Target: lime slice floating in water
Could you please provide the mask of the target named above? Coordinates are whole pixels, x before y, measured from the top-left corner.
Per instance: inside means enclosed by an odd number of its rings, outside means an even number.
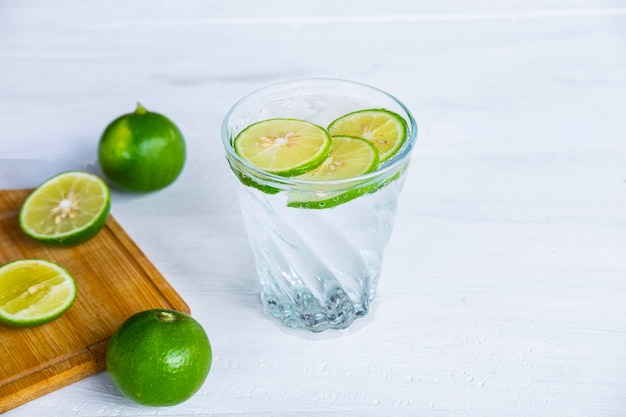
[[[8,263],[0,267],[0,322],[16,327],[30,327],[43,324],[56,319],[69,309],[76,297],[77,293],[76,283],[70,273],[60,266],[49,261],[34,259],[23,259]]]
[[[380,156],[379,152],[369,141],[355,137],[343,136],[332,136],[332,149],[325,161],[320,166],[315,169],[297,177],[297,179],[319,181],[329,181],[353,178],[370,172],[374,170],[378,167]]]
[[[317,168],[295,178],[299,180],[316,181],[334,181],[355,178],[373,171],[378,167],[380,159],[379,151],[367,140],[359,138],[346,136],[332,136],[332,149],[328,158]],[[351,200],[366,193],[369,187],[356,187],[346,192],[343,184],[321,184],[317,186],[313,183],[309,192],[293,192],[288,203],[289,207],[310,208],[318,209],[333,207]],[[337,191],[338,187],[342,191]]]
[[[331,139],[329,134],[324,128],[303,120],[295,119],[282,119],[278,118],[257,122],[247,127],[234,138],[233,145],[236,153],[246,161],[257,168],[269,173],[288,177],[302,174],[314,169],[326,160],[331,148]]]
[[[98,177],[92,174],[78,171],[72,171],[60,174],[49,179],[42,184],[29,195],[22,206],[19,218],[21,228],[29,236],[39,241],[61,245],[69,245],[81,243],[95,236],[104,225],[107,219],[110,208],[110,194],[108,186]]]
[[[344,135],[362,138],[371,141],[380,153],[382,162],[392,157],[401,147],[407,137],[408,129],[406,121],[399,115],[391,111],[384,109],[367,109],[353,112],[340,117],[332,122],[328,128],[329,132],[334,136]]]

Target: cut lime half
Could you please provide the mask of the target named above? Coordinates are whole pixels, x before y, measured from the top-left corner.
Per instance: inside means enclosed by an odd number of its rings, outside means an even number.
[[[36,240],[59,245],[69,245],[81,243],[95,236],[104,225],[107,219],[110,208],[110,194],[108,186],[97,176],[84,172],[73,171],[60,174],[49,179],[34,190],[27,198],[21,208],[19,219],[20,226],[25,233]]]
[[[382,162],[390,158],[397,153],[406,139],[408,132],[408,127],[406,122],[401,116],[394,112],[384,109],[367,109],[353,112],[342,116],[330,123],[328,129],[332,136],[336,136],[343,135],[357,137],[369,140],[380,152]]]
[[[379,166],[380,155],[376,147],[367,140],[359,138],[346,136],[332,136],[332,149],[326,160],[317,168],[297,177],[298,180],[315,181],[334,181],[355,178],[373,171]],[[291,207],[320,209],[325,208],[330,208],[354,199],[368,192],[368,187],[357,186],[345,192],[345,185],[320,183],[319,185],[309,184],[310,190],[303,191],[299,190],[291,192],[288,204]],[[337,191],[338,187],[342,191]]]
[[[0,267],[0,322],[16,327],[30,327],[43,324],[56,319],[68,310],[75,300],[77,293],[76,283],[70,273],[60,266],[48,261],[36,259],[21,259],[6,264]]]
[[[302,174],[315,168],[324,162],[330,151],[331,145],[331,139],[329,134],[324,128],[303,120],[295,119],[282,119],[278,118],[257,122],[247,127],[236,136],[233,142],[234,151],[244,160],[259,169],[269,173],[288,177]]]

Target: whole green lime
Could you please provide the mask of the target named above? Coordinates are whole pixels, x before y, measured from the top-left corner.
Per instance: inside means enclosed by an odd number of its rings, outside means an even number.
[[[210,370],[212,359],[212,352],[209,340],[202,326],[192,317],[181,312],[165,309],[151,309],[134,314],[121,325],[111,338],[106,357],[107,370],[114,384],[125,396],[140,404],[155,406],[169,406],[184,402],[201,388]]]
[[[166,187],[175,181],[181,173],[185,163],[186,155],[186,145],[182,134],[176,124],[166,117],[158,113],[148,111],[139,103],[135,112],[123,115],[117,118],[106,127],[99,141],[98,154],[99,163],[103,173],[108,180],[119,189],[136,192],[149,192],[159,190]]]

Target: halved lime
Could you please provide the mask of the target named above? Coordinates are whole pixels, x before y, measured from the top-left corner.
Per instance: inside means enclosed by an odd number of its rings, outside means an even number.
[[[110,210],[110,192],[108,187],[98,176],[84,172],[76,171],[62,173],[47,180],[38,187],[27,197],[20,211],[19,222],[22,229],[29,236],[39,241],[61,245],[69,245],[81,243],[95,236],[105,224]]]
[[[67,311],[73,303],[77,294],[77,286],[71,274],[62,267],[52,262],[38,259],[20,259],[6,264],[0,267],[0,322],[16,327],[30,327],[46,323],[57,318]]]
[[[233,144],[235,152],[245,160],[254,166],[269,173],[288,177],[302,174],[311,170],[322,164],[330,152],[331,140],[329,133],[323,128],[312,123],[298,119],[284,119],[278,118],[261,121],[248,126],[235,137]]]
[[[346,136],[332,136],[332,149],[326,160],[317,168],[295,178],[310,181],[330,181],[355,178],[373,171],[379,166],[380,155],[376,147],[367,140],[359,138]],[[334,207],[358,197],[368,192],[369,188],[358,186],[345,192],[345,185],[337,184],[321,184],[317,186],[313,183],[308,191],[292,191],[287,205],[291,207],[320,209]]]
[[[362,138],[371,141],[380,153],[382,162],[390,158],[400,149],[406,138],[408,133],[408,127],[406,122],[401,116],[394,112],[384,109],[368,109],[352,112],[342,116],[330,123],[328,129],[332,136],[337,136],[342,135]]]

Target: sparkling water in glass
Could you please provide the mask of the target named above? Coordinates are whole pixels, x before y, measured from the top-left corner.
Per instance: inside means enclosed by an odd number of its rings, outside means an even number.
[[[331,79],[307,79],[270,86],[248,95],[235,104],[225,118],[222,128],[222,138],[228,162],[235,175],[241,209],[262,288],[261,296],[265,311],[288,326],[316,331],[346,328],[357,318],[366,315],[374,297],[381,271],[385,247],[392,231],[398,198],[403,185],[412,150],[416,140],[417,127],[411,112],[394,97],[376,88],[355,82]],[[408,136],[395,156],[386,161],[374,172],[350,179],[329,181],[306,181],[269,174],[254,167],[236,154],[231,143],[239,132],[252,123],[273,118],[298,118],[326,127],[335,119],[350,112],[374,108],[391,110],[404,118],[408,125]]]

